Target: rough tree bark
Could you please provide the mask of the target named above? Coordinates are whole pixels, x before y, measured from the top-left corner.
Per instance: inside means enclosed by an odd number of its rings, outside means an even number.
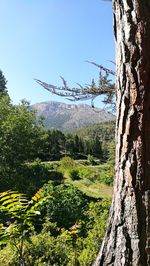
[[[114,192],[107,230],[100,252],[93,266],[108,265],[112,265],[119,266],[123,265],[144,266],[150,265],[150,0],[113,0],[114,30],[116,40],[117,78],[116,76],[117,98],[116,144],[116,164],[115,173]]]

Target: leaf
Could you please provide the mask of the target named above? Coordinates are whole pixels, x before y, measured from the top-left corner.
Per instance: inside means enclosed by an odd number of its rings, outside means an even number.
[[[31,205],[34,201],[36,201],[41,197],[42,191],[40,189],[32,198],[30,202]]]

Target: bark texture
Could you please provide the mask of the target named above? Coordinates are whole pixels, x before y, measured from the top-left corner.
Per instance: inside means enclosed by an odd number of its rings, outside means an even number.
[[[104,266],[108,265],[121,266],[125,265],[142,266],[150,265],[150,0],[113,0],[114,30],[116,41],[117,74],[116,78],[117,102],[116,140],[116,158],[114,192],[107,230],[100,252],[93,266]]]

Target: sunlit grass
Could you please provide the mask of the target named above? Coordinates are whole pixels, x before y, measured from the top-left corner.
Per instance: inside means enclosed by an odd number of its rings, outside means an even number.
[[[62,173],[64,177],[64,182],[67,183],[71,184],[75,186],[89,197],[98,198],[106,198],[111,199],[113,190],[112,184],[113,172],[113,164],[109,162],[97,165],[91,166],[93,165],[85,165],[85,163],[78,161],[74,161],[74,165],[70,166],[67,167],[67,164],[63,166],[63,163],[61,166],[61,161],[56,161],[58,162],[52,162],[46,163],[46,167],[50,170],[54,167],[56,172],[57,171],[58,171]],[[78,176],[80,176],[76,179],[72,179],[71,174],[73,169],[78,172]],[[110,179],[110,184],[109,182]]]

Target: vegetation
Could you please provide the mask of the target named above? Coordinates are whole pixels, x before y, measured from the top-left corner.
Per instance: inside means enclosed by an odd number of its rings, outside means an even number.
[[[4,96],[8,96],[9,97],[7,90],[6,83],[7,85],[7,82],[5,76],[4,76],[2,71],[0,69],[0,99]]]
[[[56,195],[57,190],[49,193],[48,196],[47,202],[42,201],[46,209],[52,208],[52,214],[48,211],[44,217],[46,218],[41,231],[38,233],[32,228],[31,234],[26,237],[23,235],[24,239],[23,244],[19,239],[19,235],[13,236],[14,242],[12,241],[1,249],[0,256],[0,265],[91,265],[98,249],[98,245],[102,242],[103,235],[105,230],[106,220],[108,216],[108,211],[110,202],[105,200],[94,202],[89,202],[85,199],[83,194],[71,186],[64,188],[59,186],[59,195],[63,201],[63,205]],[[51,184],[46,187],[44,191],[53,189]],[[68,194],[70,201],[64,209],[62,208],[64,203],[68,202]],[[61,216],[56,215],[58,211],[65,218],[61,220]],[[50,200],[51,194],[53,197],[52,205]],[[25,234],[29,233],[29,231],[25,229]],[[64,194],[64,189],[68,193]],[[75,204],[79,201],[78,206]],[[26,216],[24,212],[23,217]],[[70,211],[72,214],[70,217]],[[19,249],[21,244],[21,250]],[[66,200],[64,200],[64,195]]]
[[[104,130],[98,129],[96,135],[95,126],[93,133],[91,128],[87,133],[82,135],[82,131],[69,134],[65,134],[57,130],[47,131],[44,129],[42,120],[37,120],[35,112],[30,111],[28,102],[23,101],[18,105],[13,105],[10,100],[7,94],[5,78],[3,77],[2,87],[1,91],[6,93],[2,93],[0,99],[0,172],[0,261],[0,265],[4,266],[47,265],[89,265],[93,262],[103,238],[111,199],[113,178],[113,161],[114,147],[112,143],[113,137],[113,133],[110,137],[110,132],[112,128],[112,124],[103,124]],[[103,140],[100,136],[104,136],[108,129],[108,137],[103,146]]]
[[[35,196],[29,201],[25,198],[25,196],[15,192],[9,191],[0,194],[0,210],[1,216],[0,237],[1,238],[0,245],[3,245],[9,243],[15,250],[15,252],[17,256],[18,264],[20,265],[24,265],[24,247],[25,241],[27,242],[29,238],[30,233],[32,229],[34,219],[37,214],[41,214],[36,210],[38,205],[40,204],[39,200],[41,192],[37,192]]]
[[[102,144],[98,137],[96,136],[95,135],[92,139],[85,137],[79,137],[78,134],[65,134],[58,130],[47,130],[46,132],[45,139],[44,148],[40,154],[39,152],[39,157],[42,161],[55,160],[59,160],[64,156],[69,156],[75,159],[87,159],[88,155],[90,154],[94,156],[94,157],[98,159],[105,160],[107,152],[105,148],[106,147],[102,148]]]

